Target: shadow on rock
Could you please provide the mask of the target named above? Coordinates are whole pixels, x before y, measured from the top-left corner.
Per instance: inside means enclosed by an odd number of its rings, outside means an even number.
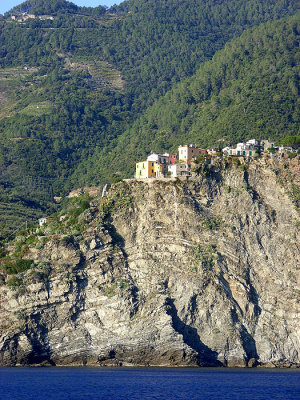
[[[194,350],[198,353],[198,359],[199,365],[204,366],[223,366],[223,364],[217,359],[218,353],[212,350],[202,342],[198,334],[197,329],[190,326],[186,324],[180,319],[178,315],[177,310],[174,304],[174,300],[168,297],[165,304],[167,309],[167,314],[172,317],[172,322],[174,330],[183,336],[184,343],[185,343]]]

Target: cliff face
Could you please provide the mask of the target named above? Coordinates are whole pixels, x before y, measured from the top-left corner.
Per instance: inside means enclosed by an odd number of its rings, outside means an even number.
[[[107,197],[84,213],[86,227],[84,233],[71,236],[52,235],[41,249],[31,247],[26,257],[35,260],[36,269],[23,273],[23,284],[13,289],[1,285],[1,314],[0,364],[5,365],[22,365],[48,363],[55,365],[155,365],[181,366],[186,365],[221,366],[300,366],[300,338],[299,309],[300,289],[299,216],[294,203],[297,183],[292,176],[299,176],[299,167],[296,160],[285,165],[271,160],[260,160],[245,166],[228,165],[200,168],[197,176],[188,181],[168,180],[126,181],[112,187]]]

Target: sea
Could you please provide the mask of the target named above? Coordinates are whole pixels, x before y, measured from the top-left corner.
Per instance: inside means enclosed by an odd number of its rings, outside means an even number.
[[[0,368],[0,400],[85,400],[89,399],[114,400],[212,400],[231,400],[300,400],[300,370],[282,369],[226,369],[192,368],[78,368],[53,367],[44,368],[34,367],[36,368]]]

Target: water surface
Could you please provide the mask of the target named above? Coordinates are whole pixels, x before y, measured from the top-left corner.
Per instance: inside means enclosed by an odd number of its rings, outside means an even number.
[[[300,370],[240,369],[223,369],[145,368],[56,368],[0,368],[0,400],[37,400],[41,399],[54,400],[79,400],[92,399],[110,400],[114,399],[127,400],[155,400],[216,400],[268,400],[295,400],[300,399]]]

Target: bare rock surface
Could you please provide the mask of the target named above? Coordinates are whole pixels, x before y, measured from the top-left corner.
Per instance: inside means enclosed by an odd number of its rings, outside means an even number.
[[[288,170],[299,172],[296,159],[289,165],[272,160],[261,160],[240,166],[230,165],[208,166],[188,181],[168,180],[125,181],[112,186],[107,197],[100,200],[93,216],[87,223],[83,233],[66,237],[58,234],[48,240],[41,249],[32,248],[26,257],[47,266],[47,274],[41,279],[32,279],[33,273],[24,276],[24,285],[11,289],[4,285],[0,286],[1,301],[0,324],[0,365],[44,365],[175,366],[260,366],[287,367],[300,365],[300,323],[299,314],[300,288],[299,217],[293,196],[288,184],[279,180]]]

